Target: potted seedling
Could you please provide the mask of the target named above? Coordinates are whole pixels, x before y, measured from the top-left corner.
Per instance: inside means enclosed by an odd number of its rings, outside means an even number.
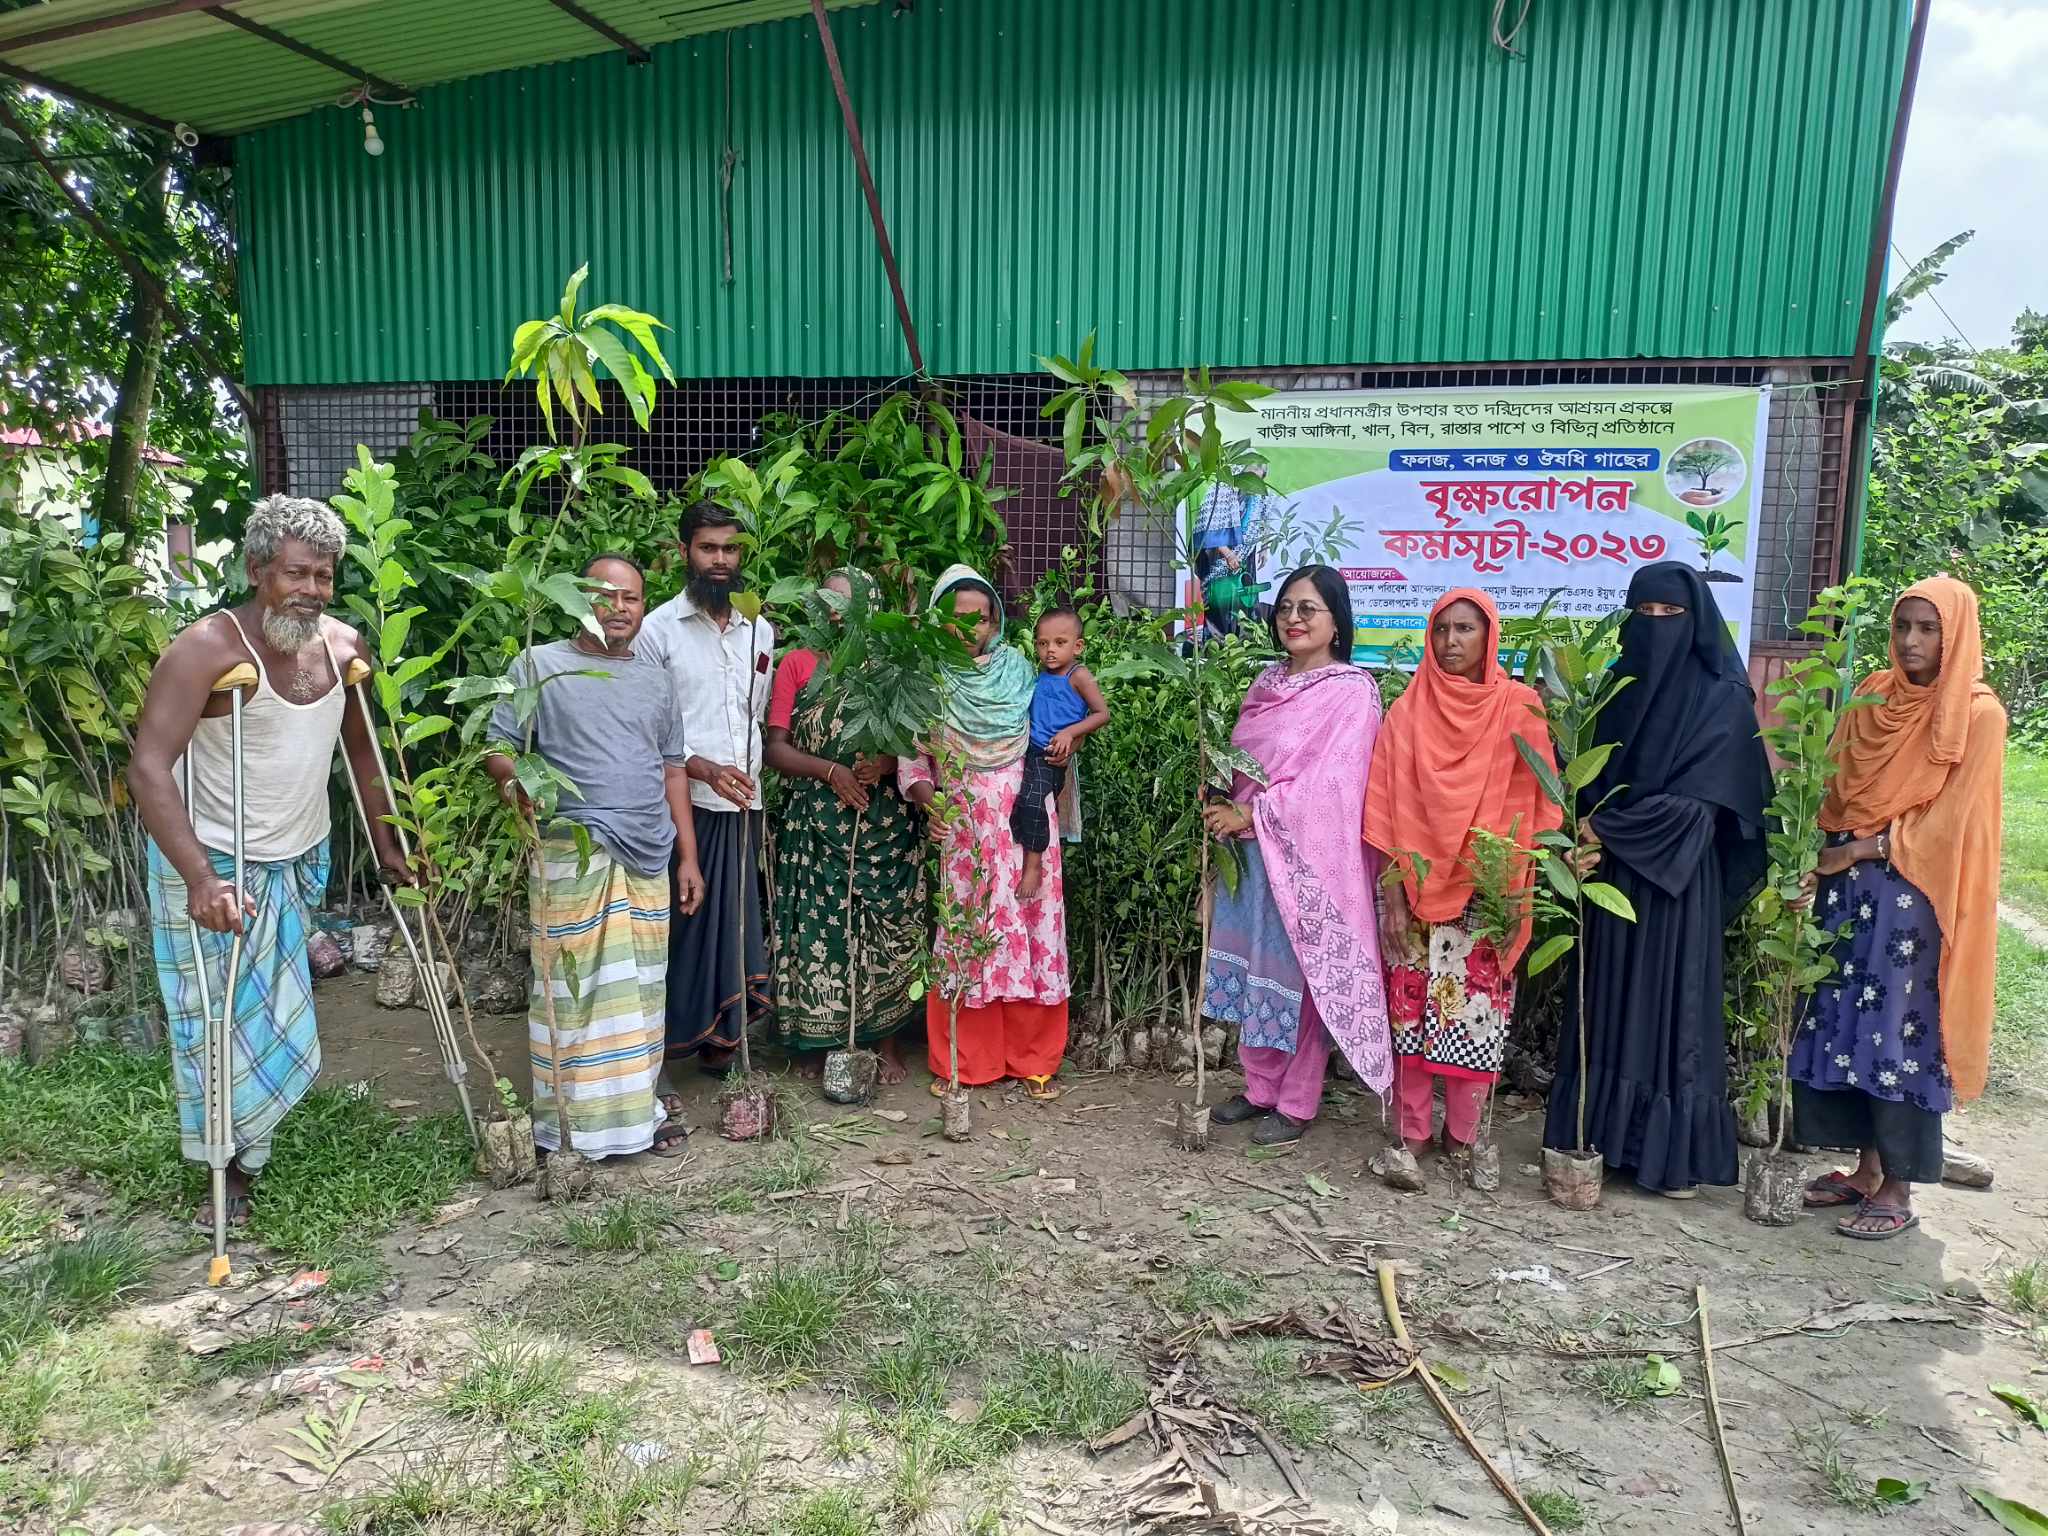
[[[1127,499],[1168,519],[1178,562],[1192,573],[1203,507],[1213,492],[1265,497],[1270,489],[1259,472],[1265,461],[1247,436],[1224,434],[1224,414],[1249,415],[1272,389],[1254,383],[1213,379],[1208,367],[1183,375],[1181,392],[1154,404],[1141,419],[1136,390],[1125,374],[1095,364],[1092,333],[1075,358],[1045,357],[1042,365],[1065,385],[1042,410],[1061,419],[1067,491],[1082,494],[1095,527]],[[1202,804],[1230,798],[1237,773],[1263,785],[1265,775],[1255,760],[1228,742],[1237,699],[1212,699],[1202,645],[1204,614],[1199,590],[1191,584],[1186,607],[1176,615],[1188,640],[1185,657],[1168,644],[1146,645],[1100,675],[1104,681],[1154,674],[1187,691],[1195,726],[1195,791]],[[1203,1015],[1204,975],[1214,912],[1211,865],[1213,837],[1199,836],[1200,947],[1184,1008],[1194,1075],[1194,1101],[1176,1105],[1176,1139],[1189,1151],[1207,1148],[1209,1125]],[[1264,523],[1260,539],[1269,548],[1303,549],[1308,544],[1285,506]],[[1215,872],[1233,892],[1243,868],[1243,847],[1233,841],[1223,844]],[[1340,514],[1321,535],[1326,552],[1339,542],[1345,529]]]
[[[1771,871],[1755,908],[1773,1055],[1764,1065],[1777,1101],[1776,1123],[1768,1147],[1752,1155],[1744,1175],[1744,1213],[1750,1220],[1773,1227],[1793,1224],[1804,1208],[1804,1167],[1782,1154],[1791,1118],[1789,1059],[1808,996],[1837,970],[1833,935],[1818,922],[1802,887],[1816,869],[1822,838],[1819,814],[1837,765],[1830,749],[1837,724],[1845,710],[1875,699],[1871,696],[1845,700],[1845,664],[1860,593],[1855,583],[1819,593],[1800,629],[1820,642],[1817,650],[1790,665],[1769,688],[1778,722],[1762,733],[1779,762],[1765,831]]]
[[[1592,806],[1582,806],[1581,794],[1601,772],[1617,744],[1595,742],[1597,717],[1630,681],[1611,670],[1619,652],[1616,636],[1623,614],[1613,614],[1595,624],[1582,638],[1561,639],[1541,647],[1536,658],[1557,767],[1519,735],[1514,743],[1561,814],[1561,827],[1538,835],[1535,852],[1540,878],[1533,890],[1533,911],[1558,929],[1529,958],[1528,973],[1533,978],[1571,952],[1577,968],[1575,1023],[1578,1053],[1574,1148],[1543,1150],[1544,1182],[1552,1201],[1570,1210],[1590,1210],[1600,1201],[1604,1159],[1601,1149],[1588,1145],[1586,1114],[1589,1036],[1584,933],[1589,903],[1627,921],[1635,921],[1634,907],[1618,888],[1583,873],[1581,848],[1590,818],[1622,788],[1617,785]]]
[[[513,536],[503,564],[495,573],[465,573],[487,596],[513,608],[526,650],[533,648],[541,616],[556,609],[597,635],[588,583],[571,571],[549,571],[550,557],[589,486],[602,480],[651,501],[654,489],[644,476],[622,464],[623,445],[586,442],[589,415],[603,409],[594,369],[602,365],[617,381],[638,424],[645,430],[654,405],[654,379],[619,333],[634,341],[672,382],[653,333],[662,323],[645,313],[607,304],[577,314],[576,301],[588,267],[571,275],[557,315],[518,326],[506,379],[532,375],[549,441],[529,447],[506,474],[501,487],[514,490],[508,520]],[[575,1149],[561,1077],[561,1048],[553,982],[559,971],[572,997],[582,986],[573,957],[550,937],[551,915],[541,830],[554,824],[561,795],[576,788],[535,749],[535,730],[543,688],[553,679],[527,680],[506,676],[461,678],[449,691],[450,703],[510,701],[520,741],[488,740],[483,750],[510,758],[519,791],[512,815],[529,864],[535,966],[550,1049],[550,1081],[559,1145],[542,1167],[537,1188],[543,1201],[572,1200],[592,1184],[593,1168]],[[549,480],[563,487],[554,514],[529,520],[525,508],[534,487]],[[581,868],[587,866],[592,846],[586,828],[570,823]],[[570,435],[566,445],[557,434],[555,406],[569,415]],[[490,718],[481,710],[464,734],[480,729]],[[579,675],[604,675],[595,667]]]
[[[734,887],[732,920],[734,977],[740,1020],[735,1066],[720,1096],[720,1135],[732,1141],[757,1140],[772,1134],[776,1123],[776,1097],[772,1085],[754,1075],[747,1015],[746,910],[750,884],[758,888],[757,850],[753,841],[753,812],[742,810],[741,815],[742,880]],[[709,464],[700,478],[704,491],[738,517],[750,560],[758,565],[768,560],[763,531],[783,524],[785,512],[810,505],[811,494],[793,489],[805,451],[799,446],[785,450],[760,470],[733,456]],[[758,703],[765,689],[757,623],[767,600],[759,591],[735,591],[729,600],[733,611],[749,621],[748,683],[744,741],[731,743],[742,764],[757,777]]]
[[[796,640],[825,660],[806,688],[821,691],[838,714],[840,743],[858,755],[873,758],[914,756],[941,712],[940,678],[946,665],[966,665],[970,653],[947,628],[883,606],[870,582],[854,581],[850,596],[820,588],[804,595]],[[846,914],[850,953],[847,1046],[827,1052],[823,1070],[824,1097],[838,1103],[866,1103],[880,1083],[880,1056],[856,1045],[862,1016],[859,995],[861,926],[854,899],[854,883],[865,811],[857,814],[847,859]],[[770,600],[781,599],[789,583],[779,583]]]
[[[482,1138],[476,1157],[476,1172],[500,1189],[522,1181],[537,1174],[537,1162],[530,1115],[520,1102],[511,1079],[500,1076],[494,1079],[498,1102],[496,1113],[486,1118],[481,1128]]]
[[[1481,827],[1471,828],[1471,848],[1461,859],[1473,880],[1467,911],[1467,929],[1475,945],[1489,946],[1497,962],[1532,916],[1533,891],[1525,882],[1531,854],[1518,843],[1519,820],[1505,836]],[[1473,1189],[1483,1192],[1497,1192],[1501,1181],[1500,1151],[1491,1131],[1496,1091],[1488,1093],[1481,1127],[1470,1152],[1467,1176]],[[1509,1021],[1503,1016],[1499,1024],[1504,1035]]]
[[[961,1004],[999,943],[991,919],[993,873],[977,840],[966,840],[969,898],[963,901],[954,888],[946,866],[949,839],[944,835],[968,819],[970,812],[965,796],[951,788],[964,781],[969,768],[963,754],[940,739],[931,744],[936,791],[927,812],[943,830],[935,839],[934,876],[938,938],[933,959],[940,991],[948,1010],[949,1082],[942,1101],[942,1131],[948,1142],[965,1142],[971,1134],[971,1100],[960,1081],[958,1035]]]

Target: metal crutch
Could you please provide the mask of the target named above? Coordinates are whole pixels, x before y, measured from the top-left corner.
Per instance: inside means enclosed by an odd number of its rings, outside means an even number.
[[[390,885],[379,881],[396,930],[415,965],[421,991],[441,1052],[446,1075],[455,1088],[474,1144],[482,1142],[466,1083],[468,1068],[455,1034],[454,1025],[432,956],[430,937],[424,923],[416,937]],[[376,720],[363,685],[370,675],[369,665],[359,656],[348,663],[344,684],[355,694],[373,750],[378,774],[389,796],[391,779],[381,748]],[[371,848],[375,844],[365,796],[344,745],[342,756],[358,817]],[[402,856],[410,866],[413,852],[402,823],[393,823]]]
[[[231,938],[224,979],[225,985],[218,1016],[213,1007],[198,924],[187,915],[204,1026],[202,1057],[203,1144],[211,1172],[213,1221],[213,1253],[207,1276],[209,1285],[219,1286],[229,1278],[231,1266],[227,1253],[226,1167],[235,1154],[232,1111],[234,1001],[246,919],[243,909],[244,871],[244,766],[241,689],[259,681],[255,667],[247,661],[236,665],[213,683],[210,693],[229,693],[231,719],[234,907],[237,927]],[[181,760],[181,786],[188,819],[193,809],[190,744]]]

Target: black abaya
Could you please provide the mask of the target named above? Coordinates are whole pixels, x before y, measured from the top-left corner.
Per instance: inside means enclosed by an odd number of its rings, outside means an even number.
[[[1663,618],[1635,612],[1623,623],[1618,672],[1632,679],[1601,716],[1598,736],[1618,746],[1583,800],[1605,854],[1596,876],[1619,889],[1635,908],[1634,923],[1589,906],[1583,943],[1588,1054],[1584,1145],[1600,1150],[1610,1168],[1631,1168],[1644,1188],[1679,1191],[1701,1183],[1733,1184],[1738,1179],[1734,1114],[1727,1100],[1722,945],[1725,926],[1749,899],[1764,872],[1763,816],[1772,788],[1747,676],[1708,588],[1697,572],[1675,561],[1639,570],[1628,593],[1631,610],[1646,602],[1673,603],[1685,612]],[[1559,1067],[1546,1110],[1545,1146],[1578,1149],[1579,1061],[1575,980],[1562,1026]]]
[[[1722,993],[1723,886],[1720,860],[1713,856],[1716,824],[1728,815],[1705,801],[1679,796],[1653,796],[1597,817],[1606,852],[1598,875],[1622,891],[1637,912],[1634,924],[1596,909],[1587,920],[1585,966],[1590,1073],[1586,1099],[1586,1145],[1600,1149],[1610,1167],[1633,1169],[1639,1185],[1664,1191],[1737,1180],[1735,1121],[1727,1099]],[[1568,990],[1558,1070],[1548,1103],[1544,1144],[1560,1149],[1577,1147],[1578,1071],[1576,981]]]

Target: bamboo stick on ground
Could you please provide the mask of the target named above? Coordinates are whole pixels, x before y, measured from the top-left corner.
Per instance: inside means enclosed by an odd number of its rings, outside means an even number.
[[[1467,1450],[1480,1464],[1496,1487],[1514,1506],[1531,1530],[1539,1536],[1554,1536],[1549,1528],[1528,1504],[1511,1479],[1501,1472],[1484,1453],[1417,1348],[1410,1369],[1435,1404],[1444,1420]],[[1414,1349],[1399,1309],[1394,1266],[1389,1262],[1381,1262],[1376,1270],[1382,1300],[1396,1341]]]
[[[1712,1351],[1706,1287],[1702,1284],[1696,1287],[1697,1314],[1707,1413],[1725,1492],[1738,1536],[1746,1536],[1746,1524],[1724,1435]]]

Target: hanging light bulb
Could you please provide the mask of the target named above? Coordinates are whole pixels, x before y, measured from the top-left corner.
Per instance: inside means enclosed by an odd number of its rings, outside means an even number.
[[[366,103],[361,111],[364,127],[364,151],[372,157],[379,157],[384,153],[385,145],[379,133],[370,108]]]

